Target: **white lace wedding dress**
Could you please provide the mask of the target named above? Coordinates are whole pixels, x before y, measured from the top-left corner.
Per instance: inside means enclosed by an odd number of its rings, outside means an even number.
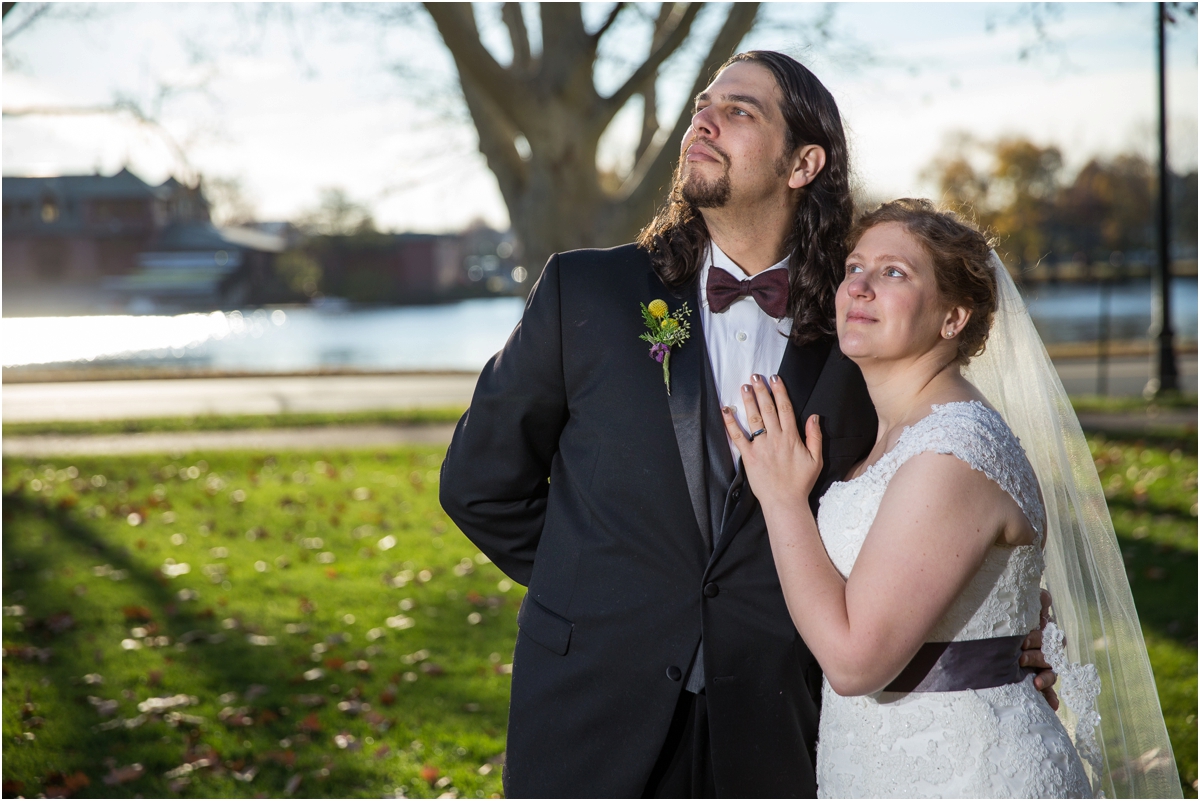
[[[983,797],[1006,798],[1081,797],[1093,795],[1085,771],[1068,733],[1028,676],[1023,682],[986,689],[955,692],[880,692],[867,696],[841,697],[825,681],[819,731],[817,773],[819,797]],[[843,576],[849,576],[893,474],[910,458],[926,450],[953,455],[990,477],[1014,498],[1034,526],[1037,539],[1033,545],[991,548],[978,572],[926,639],[933,643],[1022,635],[1038,626],[1040,581],[1044,566],[1041,547],[1043,514],[1036,478],[1016,437],[996,412],[975,401],[934,406],[931,414],[905,430],[894,448],[857,478],[832,485],[821,500],[817,525],[830,558]]]

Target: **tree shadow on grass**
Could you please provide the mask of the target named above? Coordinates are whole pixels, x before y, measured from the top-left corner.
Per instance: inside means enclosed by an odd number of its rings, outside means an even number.
[[[313,746],[296,751],[294,768],[260,759],[263,751],[282,752],[277,743],[283,738],[296,738],[304,710],[282,715],[288,692],[304,691],[287,683],[305,667],[291,667],[283,648],[254,646],[239,632],[222,631],[214,616],[178,603],[168,581],[156,571],[147,569],[68,509],[18,491],[3,496],[5,595],[23,592],[29,604],[49,615],[6,638],[6,699],[23,689],[26,697],[44,699],[37,712],[54,715],[36,735],[43,747],[35,748],[5,739],[5,780],[23,781],[26,794],[36,791],[47,774],[85,772],[91,780],[87,795],[126,797],[135,793],[158,795],[185,793],[238,796],[266,790],[278,794],[294,772],[304,775],[302,796],[344,796],[379,782],[379,774],[346,759],[328,760],[328,753],[339,754],[328,731],[305,731]],[[162,687],[140,686],[137,698],[209,691],[197,708],[181,708],[179,713],[215,712],[225,706],[215,696],[231,688],[244,693],[249,684],[262,683],[271,689],[253,702],[231,701],[229,707],[250,706],[239,718],[251,723],[245,729],[230,727],[206,713],[204,723],[171,725],[160,715],[139,716],[126,698],[116,719],[127,723],[104,731],[97,726],[104,721],[88,700],[88,695],[113,698],[117,682],[91,686],[80,681],[87,674],[123,673],[161,660],[146,649],[131,654],[98,647],[97,636],[129,637],[115,632],[140,623],[176,643],[188,632],[202,633],[194,643],[203,642],[211,635],[225,638],[219,644],[189,645],[185,651],[165,648]],[[42,580],[68,563],[98,560],[126,573],[126,581],[78,595],[64,581]],[[163,773],[206,754],[205,744],[221,768],[197,772],[192,786],[172,792]],[[145,767],[145,776],[129,784],[108,785],[100,780],[114,764],[123,765],[136,760]],[[103,596],[119,595],[148,610],[150,619],[125,621],[120,610],[103,606]],[[251,782],[236,781],[233,774],[253,764],[261,771]],[[23,728],[6,703],[5,733]],[[11,686],[8,664],[14,677],[28,677],[25,688]],[[48,611],[68,611],[74,625]],[[31,682],[39,672],[44,678],[34,687]],[[13,660],[30,657],[28,666]],[[39,658],[52,649],[44,665]]]

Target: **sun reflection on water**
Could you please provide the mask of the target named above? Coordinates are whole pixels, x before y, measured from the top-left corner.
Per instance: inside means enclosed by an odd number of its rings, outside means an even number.
[[[287,323],[287,313],[278,309],[268,313],[262,310],[246,315],[239,311],[183,314],[170,316],[132,315],[61,317],[6,318],[1,321],[3,366],[89,361],[143,353],[149,350],[170,351],[176,358],[208,342],[230,338],[261,337],[269,327],[284,327]]]

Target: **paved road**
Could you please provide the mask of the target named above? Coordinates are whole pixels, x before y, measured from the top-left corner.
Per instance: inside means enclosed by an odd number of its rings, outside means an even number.
[[[257,414],[291,412],[330,412],[391,409],[468,404],[477,378],[475,374],[220,378],[5,384],[3,388],[3,418],[7,423],[58,420],[119,419],[216,414]],[[1139,396],[1148,378],[1148,358],[1116,358],[1109,363],[1109,386],[1111,395]],[[1070,394],[1094,394],[1097,372],[1096,360],[1074,359],[1055,362],[1065,387]],[[1197,356],[1193,354],[1180,357],[1183,389],[1194,393],[1197,388]]]
[[[1149,377],[1149,357],[1123,357],[1110,360],[1108,366],[1108,395],[1126,397],[1141,395]],[[1097,390],[1098,365],[1096,359],[1063,359],[1055,361],[1055,366],[1067,392],[1072,395],[1095,394]],[[1197,392],[1197,354],[1188,354],[1177,357],[1182,391],[1193,393]]]
[[[10,423],[61,420],[133,419],[156,417],[234,414],[269,414],[291,412],[338,412],[468,405],[477,379],[476,374],[416,375],[381,375],[298,377],[268,377],[64,382],[3,385],[3,420]]]

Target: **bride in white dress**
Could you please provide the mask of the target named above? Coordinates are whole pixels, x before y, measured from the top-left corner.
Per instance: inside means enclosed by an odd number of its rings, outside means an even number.
[[[724,418],[765,516],[782,588],[794,623],[826,674],[816,766],[821,797],[1087,797],[1104,790],[1179,794],[1168,743],[1134,757],[1155,779],[1103,778],[1108,740],[1096,741],[1096,697],[1102,686],[1095,666],[1067,663],[1057,626],[1047,626],[1047,658],[1063,678],[1073,738],[1017,661],[1024,633],[1038,627],[1041,583],[1046,565],[1047,511],[1038,479],[1015,433],[961,369],[984,349],[997,305],[997,261],[983,235],[923,200],[888,203],[859,222],[836,301],[840,350],[860,366],[880,419],[877,443],[865,461],[823,495],[816,520],[805,500],[821,468],[821,432],[816,415],[809,419],[802,439],[782,381],[756,376],[743,389],[752,437],[745,434],[728,411]],[[1030,376],[1002,374],[998,383],[1030,381]],[[1155,697],[1156,735],[1166,736]]]

